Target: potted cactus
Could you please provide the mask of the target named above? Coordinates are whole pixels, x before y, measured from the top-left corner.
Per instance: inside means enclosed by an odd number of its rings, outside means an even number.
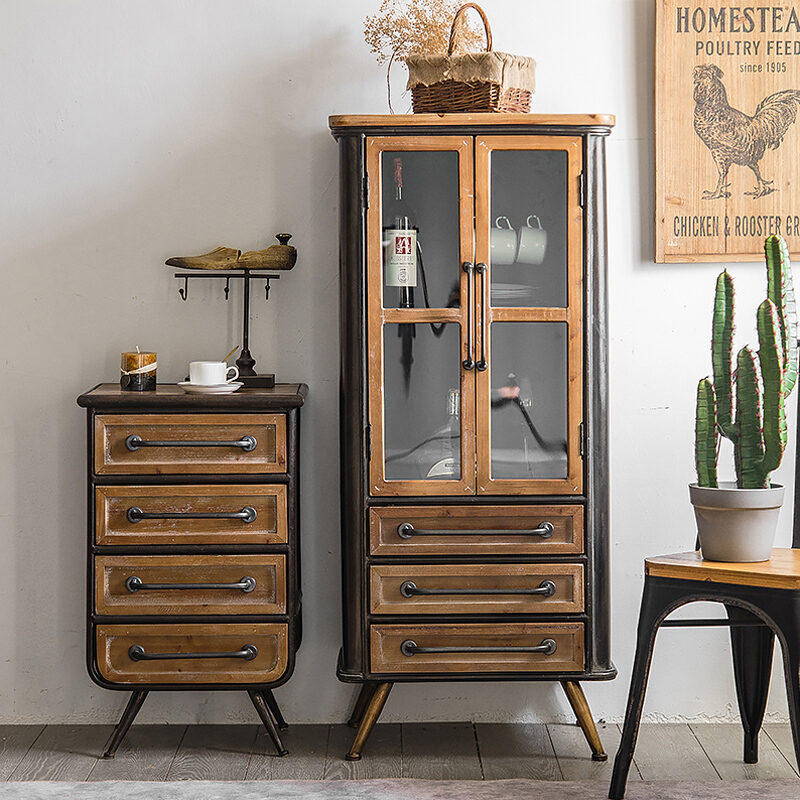
[[[713,382],[707,377],[700,380],[697,391],[695,457],[698,483],[690,485],[690,496],[695,512],[702,555],[708,560],[738,562],[764,561],[770,558],[785,487],[770,482],[770,475],[781,463],[787,440],[785,401],[796,383],[798,367],[796,311],[788,251],[782,236],[769,236],[765,242],[767,297],[757,309],[758,349],[757,355],[747,345],[738,351],[734,365],[732,359],[734,300],[733,280],[725,270],[717,278],[713,317],[712,338]],[[717,464],[720,436],[728,439],[733,443],[736,482],[717,482]]]

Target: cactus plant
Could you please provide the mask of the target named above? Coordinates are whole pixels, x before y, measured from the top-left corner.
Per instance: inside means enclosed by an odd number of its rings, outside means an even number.
[[[717,487],[717,466],[719,435],[728,439],[733,443],[737,487],[742,488],[768,488],[771,473],[780,465],[787,442],[785,402],[797,381],[798,367],[797,340],[797,320],[788,250],[781,236],[769,236],[764,243],[767,274],[767,297],[757,309],[757,324],[759,347],[757,355],[748,347],[743,347],[736,356],[736,370],[733,370],[732,348],[734,311],[734,287],[730,275],[724,270],[717,279],[712,328],[712,352],[713,384],[708,377],[700,380],[697,391],[695,457],[699,487]]]

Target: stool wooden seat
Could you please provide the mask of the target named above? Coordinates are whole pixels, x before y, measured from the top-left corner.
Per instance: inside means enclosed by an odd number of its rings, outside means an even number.
[[[645,579],[638,629],[636,650],[623,731],[614,766],[609,796],[613,800],[623,798],[637,737],[657,631],[662,627],[730,626],[735,684],[744,733],[744,762],[755,763],[758,759],[758,736],[763,720],[768,695],[775,636],[779,639],[782,648],[792,733],[797,761],[800,768],[800,551],[796,518],[794,548],[775,548],[769,561],[753,563],[723,563],[704,560],[699,552],[684,552],[645,559]],[[679,607],[698,601],[723,603],[728,618],[667,620],[668,616]]]

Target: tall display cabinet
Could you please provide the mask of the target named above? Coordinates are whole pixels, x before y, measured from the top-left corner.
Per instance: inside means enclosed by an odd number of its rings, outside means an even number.
[[[338,678],[362,685],[350,722],[357,730],[348,758],[357,760],[393,685],[402,681],[560,681],[597,760],[606,758],[579,682],[614,678],[609,638],[605,143],[615,118],[601,115],[420,114],[383,116],[333,116],[329,123],[340,152],[341,444],[341,506],[344,626]]]

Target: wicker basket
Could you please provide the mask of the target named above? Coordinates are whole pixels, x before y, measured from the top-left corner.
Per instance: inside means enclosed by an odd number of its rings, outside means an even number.
[[[492,51],[491,29],[485,13],[477,4],[469,2],[459,8],[452,23],[447,56],[420,55],[407,57],[409,76],[407,88],[412,89],[413,113],[492,112],[529,112],[532,94],[535,88],[535,63],[534,59]],[[453,55],[458,19],[470,8],[477,10],[484,24],[487,42],[486,52]]]

